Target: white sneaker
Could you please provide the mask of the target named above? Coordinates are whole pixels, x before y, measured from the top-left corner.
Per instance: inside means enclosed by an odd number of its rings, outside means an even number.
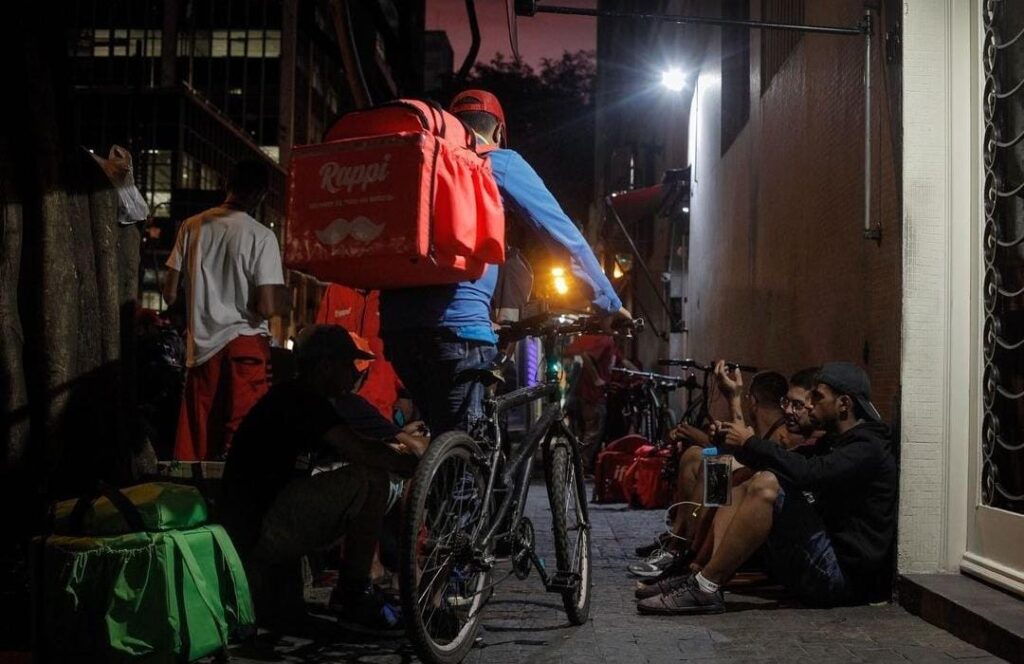
[[[675,553],[662,549],[658,549],[651,554],[642,562],[630,564],[627,568],[629,572],[635,576],[643,578],[656,576],[660,574],[673,563],[676,557]]]

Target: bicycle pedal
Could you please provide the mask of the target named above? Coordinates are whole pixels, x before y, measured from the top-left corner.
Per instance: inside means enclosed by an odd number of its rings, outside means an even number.
[[[581,578],[578,573],[570,572],[564,572],[558,571],[549,580],[547,587],[548,592],[557,592],[561,593],[568,592],[575,592],[579,585]]]

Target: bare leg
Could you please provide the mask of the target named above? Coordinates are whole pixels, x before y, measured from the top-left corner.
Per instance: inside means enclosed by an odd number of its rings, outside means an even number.
[[[715,517],[714,528],[714,544],[716,548],[719,546],[736,514],[737,507],[743,499],[745,495],[746,487],[745,483],[732,488],[732,501],[731,505],[719,507]]]
[[[721,541],[717,543],[711,559],[702,571],[703,577],[715,583],[724,584],[732,577],[737,569],[766,541],[772,525],[774,503],[779,493],[779,484],[775,475],[767,471],[762,471],[755,474],[742,488],[742,498],[736,503],[732,518],[725,531]]]

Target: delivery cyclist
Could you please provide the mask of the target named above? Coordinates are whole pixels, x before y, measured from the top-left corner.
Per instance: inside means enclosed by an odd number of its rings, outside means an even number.
[[[482,404],[485,389],[478,370],[489,368],[497,355],[495,334],[490,313],[499,267],[491,264],[479,279],[453,284],[390,290],[381,292],[381,332],[386,354],[435,436],[451,429],[469,430],[483,417]],[[570,264],[576,279],[590,287],[593,307],[606,315],[609,327],[614,318],[631,319],[588,244],[534,170],[516,151],[505,148],[507,138],[504,113],[495,95],[482,90],[466,90],[455,97],[449,109],[476,133],[479,152],[486,153],[506,208],[515,210],[524,222],[537,231],[551,251]]]

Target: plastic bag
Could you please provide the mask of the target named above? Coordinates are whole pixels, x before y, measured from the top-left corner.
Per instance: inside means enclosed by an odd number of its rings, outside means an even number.
[[[124,148],[118,145],[113,145],[106,159],[93,154],[93,157],[101,167],[117,191],[119,197],[118,210],[118,222],[123,225],[131,225],[147,219],[150,213],[149,207],[134,182],[132,159],[131,154]]]

